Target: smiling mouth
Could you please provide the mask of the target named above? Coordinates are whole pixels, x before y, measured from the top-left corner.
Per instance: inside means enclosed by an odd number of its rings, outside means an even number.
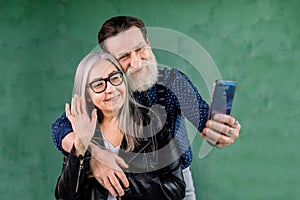
[[[135,73],[136,73],[141,71],[145,68],[143,67],[139,69],[134,72]]]
[[[107,101],[115,101],[120,97],[120,93],[119,95],[117,95],[111,98],[104,100]]]

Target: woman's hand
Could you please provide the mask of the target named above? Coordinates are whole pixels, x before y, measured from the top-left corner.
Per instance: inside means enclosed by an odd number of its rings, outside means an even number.
[[[84,97],[80,97],[80,98],[76,95],[75,94],[72,98],[71,107],[71,111],[70,112],[70,107],[68,103],[66,103],[65,109],[66,115],[69,121],[71,122],[73,130],[74,131],[76,135],[75,139],[74,144],[76,151],[75,150],[76,155],[83,155],[87,149],[89,145],[94,134],[97,122],[97,115],[96,110],[95,108],[92,112],[92,118],[90,118],[86,111],[86,104],[84,100]]]

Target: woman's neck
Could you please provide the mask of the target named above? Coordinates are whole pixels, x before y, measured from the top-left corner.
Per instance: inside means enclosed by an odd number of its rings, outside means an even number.
[[[103,116],[103,120],[101,121],[112,121],[112,120],[116,121],[117,115],[117,113],[113,112],[109,111],[111,112],[103,112],[102,110]]]
[[[104,118],[100,125],[100,129],[102,133],[105,137],[112,145],[116,147],[116,146],[120,146],[123,139],[124,134],[123,134],[121,130],[119,129],[118,124],[116,117],[112,116],[110,117],[104,117]]]

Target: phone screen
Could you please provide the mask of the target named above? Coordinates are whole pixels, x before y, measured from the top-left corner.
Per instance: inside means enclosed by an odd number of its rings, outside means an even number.
[[[210,120],[213,116],[213,115],[218,113],[230,115],[232,107],[232,103],[234,98],[235,88],[236,90],[236,82],[232,81],[222,80],[216,80],[214,83],[213,96],[212,98],[210,111],[209,118]]]

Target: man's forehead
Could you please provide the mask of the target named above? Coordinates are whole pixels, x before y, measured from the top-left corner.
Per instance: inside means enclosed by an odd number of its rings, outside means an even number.
[[[136,27],[132,27],[132,28],[118,34],[118,35],[111,37],[106,40],[105,41],[105,45],[107,49],[113,56],[117,56],[117,55],[126,53],[131,51],[138,46],[142,44],[146,43],[146,42],[140,30]]]

